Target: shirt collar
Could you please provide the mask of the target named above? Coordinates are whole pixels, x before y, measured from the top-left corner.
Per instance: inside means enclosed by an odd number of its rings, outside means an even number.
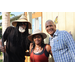
[[[57,36],[59,31],[60,30],[56,30],[53,36]]]
[[[59,31],[58,28],[53,35],[54,36],[52,37],[50,35],[50,38],[52,38],[55,36],[57,36]]]

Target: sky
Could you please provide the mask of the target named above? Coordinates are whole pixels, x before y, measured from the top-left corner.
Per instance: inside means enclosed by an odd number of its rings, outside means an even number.
[[[11,14],[15,14],[13,15],[17,16],[24,13],[25,12],[11,12]],[[1,20],[0,20],[1,23],[3,21]],[[0,14],[1,16],[2,14],[3,13]]]
[[[25,13],[23,12],[11,12],[11,14],[15,14],[15,16]]]

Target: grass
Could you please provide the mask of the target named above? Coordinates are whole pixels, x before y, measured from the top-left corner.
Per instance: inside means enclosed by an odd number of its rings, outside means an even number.
[[[1,60],[0,58],[0,62],[3,62],[2,58]]]
[[[0,55],[1,57],[2,55],[2,51]]]
[[[0,30],[2,30],[2,26],[0,26]],[[2,58],[1,60],[0,58],[0,62],[3,62]],[[3,35],[0,35],[0,40],[2,36]],[[1,57],[2,55],[2,51],[0,55]]]
[[[0,62],[3,62],[3,59],[0,59]],[[2,56],[2,51],[0,56],[1,58]]]
[[[0,26],[0,31],[2,31],[2,26]],[[0,33],[0,40],[2,36]]]
[[[0,30],[2,30],[2,26],[0,26]]]

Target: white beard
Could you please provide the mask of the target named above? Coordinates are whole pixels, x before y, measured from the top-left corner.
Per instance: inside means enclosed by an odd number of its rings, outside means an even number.
[[[24,33],[25,32],[25,28],[24,28],[21,26],[19,26],[19,32]]]

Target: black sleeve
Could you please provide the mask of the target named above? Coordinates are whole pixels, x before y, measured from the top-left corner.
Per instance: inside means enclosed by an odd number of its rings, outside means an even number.
[[[11,26],[7,28],[4,33],[2,37],[3,40],[6,41],[8,37],[8,36],[12,30],[13,29],[15,28]]]
[[[29,47],[31,42],[28,38],[27,36],[26,41],[26,50],[29,50]]]

